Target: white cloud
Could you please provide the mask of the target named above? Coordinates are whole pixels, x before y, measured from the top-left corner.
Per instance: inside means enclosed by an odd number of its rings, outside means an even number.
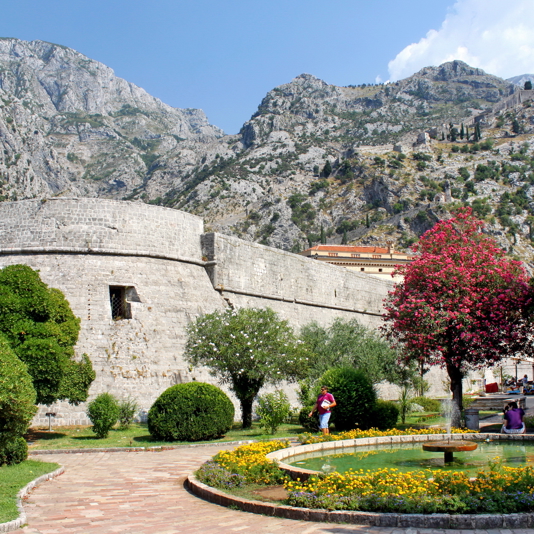
[[[534,73],[534,0],[457,0],[447,15],[439,30],[430,30],[419,42],[411,44],[402,50],[388,65],[390,79],[394,81],[407,77],[426,66],[436,66],[448,61],[459,59],[474,67],[483,68],[486,72],[506,78],[527,73]]]

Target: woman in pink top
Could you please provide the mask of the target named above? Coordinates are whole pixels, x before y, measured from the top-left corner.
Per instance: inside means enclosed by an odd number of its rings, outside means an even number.
[[[318,397],[315,406],[309,414],[311,418],[316,410],[319,414],[319,427],[324,435],[329,434],[329,421],[331,413],[331,408],[336,407],[336,402],[332,394],[328,393],[328,387],[322,385],[321,392]]]

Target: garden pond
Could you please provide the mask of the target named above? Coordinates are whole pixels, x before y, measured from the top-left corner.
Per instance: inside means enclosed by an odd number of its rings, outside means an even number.
[[[438,469],[450,471],[462,471],[475,476],[480,469],[497,463],[513,467],[519,467],[527,465],[534,465],[534,442],[478,441],[478,449],[471,451],[456,452],[452,463],[445,463],[443,453],[437,452],[430,452],[422,450],[422,443],[400,443],[385,445],[379,445],[352,447],[344,448],[342,453],[325,454],[326,450],[300,454],[283,460],[293,466],[326,473],[335,471],[342,473],[352,470],[373,470],[385,468],[395,468],[402,472],[406,472],[423,469]]]

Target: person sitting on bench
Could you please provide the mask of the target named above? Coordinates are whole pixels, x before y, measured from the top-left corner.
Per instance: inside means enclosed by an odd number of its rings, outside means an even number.
[[[516,402],[511,402],[504,408],[504,420],[502,428],[500,433],[509,434],[523,434],[527,431],[523,420],[525,413],[523,409],[519,408]]]

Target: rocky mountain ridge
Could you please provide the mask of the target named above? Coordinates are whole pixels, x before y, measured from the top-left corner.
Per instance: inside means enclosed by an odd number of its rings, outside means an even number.
[[[305,73],[269,92],[238,135],[229,136],[210,124],[201,110],[181,110],[167,106],[141,89],[113,75],[113,70],[68,48],[39,41],[29,42],[0,38],[0,200],[40,198],[52,195],[89,196],[148,202],[193,212],[203,217],[210,229],[294,251],[320,241],[383,244],[387,238],[402,250],[455,205],[472,204],[486,219],[503,246],[532,263],[530,218],[534,213],[531,190],[534,126],[530,95],[514,84],[457,61],[423,69],[405,80],[389,84],[336,87]]]

